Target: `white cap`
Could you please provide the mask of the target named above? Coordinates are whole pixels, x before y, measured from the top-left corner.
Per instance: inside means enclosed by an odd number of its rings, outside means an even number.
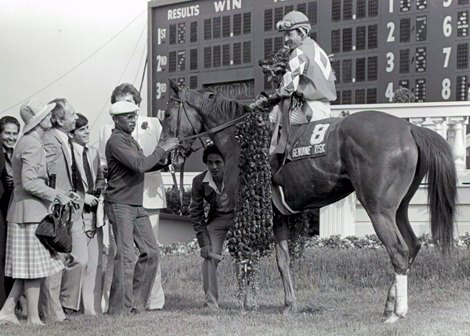
[[[111,116],[117,115],[130,113],[139,111],[139,107],[133,103],[126,101],[118,101],[111,105],[111,107],[109,112]]]

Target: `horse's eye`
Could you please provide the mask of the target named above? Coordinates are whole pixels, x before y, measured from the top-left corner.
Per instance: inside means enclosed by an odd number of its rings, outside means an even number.
[[[166,118],[172,117],[170,116],[172,115],[171,111],[165,111],[164,116]]]

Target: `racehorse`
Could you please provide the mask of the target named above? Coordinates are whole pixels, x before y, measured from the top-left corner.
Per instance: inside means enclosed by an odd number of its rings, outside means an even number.
[[[445,252],[453,246],[453,225],[457,188],[457,179],[452,149],[444,139],[434,131],[414,125],[402,119],[377,111],[362,111],[343,118],[330,118],[332,128],[326,141],[328,150],[324,156],[285,162],[276,181],[283,189],[286,200],[293,209],[299,211],[324,206],[340,200],[354,191],[370,218],[374,229],[390,257],[395,273],[395,278],[388,291],[384,314],[386,322],[390,323],[404,317],[408,310],[407,287],[407,275],[421,245],[413,231],[408,218],[409,203],[426,174],[431,222],[430,222],[432,237]],[[235,123],[251,109],[236,101],[208,91],[197,91],[186,88],[179,89],[175,83],[170,83],[172,91],[163,123],[162,138],[178,136],[181,140],[179,153],[189,150],[196,136],[205,131],[224,155],[226,168],[225,185],[229,196],[236,197],[239,176],[238,161],[240,150],[235,135]],[[288,265],[288,251],[276,245],[276,255],[285,291],[285,312],[297,306]]]

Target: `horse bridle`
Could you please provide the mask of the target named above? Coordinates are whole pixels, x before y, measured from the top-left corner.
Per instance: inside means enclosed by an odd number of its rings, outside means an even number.
[[[181,216],[183,211],[183,196],[184,168],[187,153],[195,152],[202,148],[207,147],[202,140],[202,137],[211,135],[235,125],[243,120],[249,114],[245,114],[235,119],[212,128],[204,132],[198,133],[195,128],[184,105],[189,103],[179,96],[179,98],[173,97],[172,99],[178,103],[176,136],[180,142],[197,138],[201,142],[201,146],[195,149],[190,148],[184,153],[183,158],[184,159],[180,169],[180,186],[178,189],[178,185],[173,164],[170,164],[169,168],[173,181],[174,185],[178,192],[176,193],[180,206],[180,210]],[[191,126],[193,133],[193,135],[182,138],[180,137],[181,119],[182,115],[181,111],[183,111]],[[177,149],[172,151],[170,155],[176,155]],[[199,117],[204,128],[205,126],[203,120]],[[185,92],[186,87],[183,90],[183,97]],[[172,157],[171,162],[174,161]]]
[[[177,115],[177,122],[176,137],[181,141],[199,138],[211,135],[230,127],[235,125],[240,122],[247,117],[247,113],[237,118],[217,126],[210,129],[204,132],[198,133],[197,132],[189,116],[185,107],[185,103],[188,103],[182,98],[176,98],[171,98],[179,103]],[[181,110],[183,110],[186,117],[190,123],[192,130],[194,134],[183,138],[180,138],[179,134],[181,122]],[[201,124],[206,128],[207,128],[202,119],[201,120]],[[205,107],[203,106],[200,108],[202,109]]]

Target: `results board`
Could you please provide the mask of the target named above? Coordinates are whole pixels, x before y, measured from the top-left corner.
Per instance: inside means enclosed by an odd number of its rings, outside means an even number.
[[[152,116],[162,117],[169,94],[168,78],[194,89],[211,88],[248,103],[261,91],[273,91],[257,61],[269,57],[284,45],[283,34],[276,31],[275,25],[288,11],[297,10],[308,15],[312,27],[311,36],[318,42],[330,57],[336,77],[337,100],[334,104],[386,103],[392,101],[394,91],[400,87],[407,87],[414,92],[418,102],[467,100],[469,93],[469,22],[470,0],[317,0],[313,1],[297,0],[199,0],[195,1],[175,0],[157,0],[149,2],[149,24],[149,99],[152,103]]]

